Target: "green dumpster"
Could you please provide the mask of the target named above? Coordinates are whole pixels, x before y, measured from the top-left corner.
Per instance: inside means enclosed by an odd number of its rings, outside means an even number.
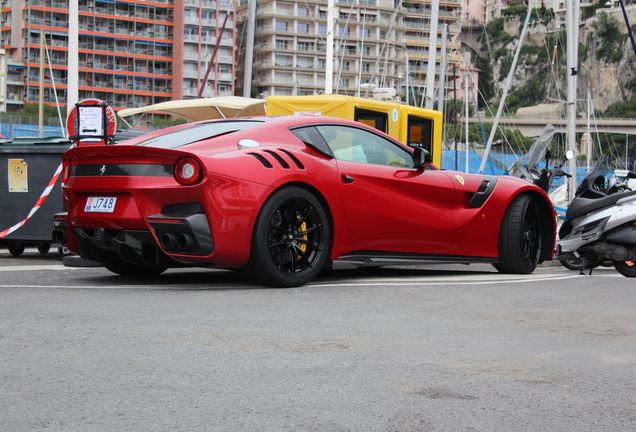
[[[47,253],[53,243],[52,234],[54,228],[53,221],[54,214],[62,209],[61,178],[52,183],[62,159],[62,154],[71,146],[71,142],[64,138],[18,138],[11,141],[0,141],[0,168],[4,172],[0,179],[0,247],[7,247],[13,255],[20,255],[26,246],[37,246],[39,253]],[[34,214],[28,215],[37,208]]]

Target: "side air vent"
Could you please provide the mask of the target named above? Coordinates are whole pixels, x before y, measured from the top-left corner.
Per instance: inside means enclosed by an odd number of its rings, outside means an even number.
[[[305,168],[303,164],[291,153],[285,150],[281,149],[279,149],[279,151],[287,155],[292,161],[299,169],[304,170]]]
[[[257,153],[247,153],[250,155],[254,157],[260,161],[266,168],[273,168],[273,165],[263,156]]]
[[[490,196],[494,189],[497,182],[497,177],[493,176],[483,176],[481,184],[479,188],[470,200],[469,203],[469,207],[478,208],[482,206]]]
[[[283,160],[283,158],[273,151],[269,150],[265,150],[265,152],[269,154],[275,158],[281,166],[285,169],[289,169],[290,167],[288,163]]]
[[[256,158],[267,168],[273,168],[277,165],[286,170],[291,169],[291,167],[288,160],[292,162],[298,169],[305,170],[305,168],[298,158],[288,151],[281,149],[275,150],[265,150],[261,153],[251,152],[247,154]]]

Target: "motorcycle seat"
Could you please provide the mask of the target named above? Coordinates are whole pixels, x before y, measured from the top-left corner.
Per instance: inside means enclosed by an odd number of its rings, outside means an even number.
[[[611,206],[621,199],[629,196],[636,195],[636,191],[632,191],[612,194],[601,198],[587,198],[579,197],[573,200],[566,212],[566,220],[571,220],[582,215]]]

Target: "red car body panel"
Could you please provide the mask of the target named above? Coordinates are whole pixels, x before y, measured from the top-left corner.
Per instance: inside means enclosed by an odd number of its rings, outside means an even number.
[[[254,227],[261,208],[274,191],[289,185],[300,185],[319,198],[331,219],[331,240],[330,259],[335,260],[357,251],[485,258],[497,261],[502,220],[510,202],[516,195],[526,192],[541,200],[543,212],[552,212],[546,219],[556,219],[547,195],[529,183],[513,177],[491,178],[496,184],[482,204],[474,208],[470,203],[487,176],[434,169],[418,169],[343,161],[328,156],[298,139],[290,130],[303,125],[332,123],[370,130],[397,144],[392,138],[356,122],[338,119],[291,116],[265,119],[263,124],[171,149],[137,145],[166,132],[160,131],[111,146],[73,148],[65,153],[63,162],[72,172],[63,184],[63,192],[68,204],[66,235],[68,249],[81,255],[79,230],[105,229],[114,232],[125,230],[149,232],[162,253],[181,264],[233,268],[245,266],[250,258]],[[166,207],[179,203],[200,203],[211,234],[214,249],[203,255],[165,250],[152,222],[153,216],[160,222]],[[188,156],[196,160],[202,168],[203,180],[191,186],[180,185],[169,170],[179,158]],[[114,213],[89,213],[84,210],[89,196],[118,197]],[[140,172],[135,175],[98,175],[73,175],[74,170],[120,167]],[[243,140],[257,141],[258,146],[240,145]],[[154,167],[153,175],[144,174],[145,166]],[[170,129],[175,131],[187,129],[189,124]]]

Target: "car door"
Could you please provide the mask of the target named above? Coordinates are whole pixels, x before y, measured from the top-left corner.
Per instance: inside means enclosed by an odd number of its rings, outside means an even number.
[[[413,253],[448,254],[453,241],[454,218],[453,214],[454,184],[447,174],[438,170],[414,169],[411,153],[407,149],[383,136],[359,127],[340,125],[321,125],[316,127],[324,138],[337,161],[340,178],[340,183],[354,250],[384,251]]]

